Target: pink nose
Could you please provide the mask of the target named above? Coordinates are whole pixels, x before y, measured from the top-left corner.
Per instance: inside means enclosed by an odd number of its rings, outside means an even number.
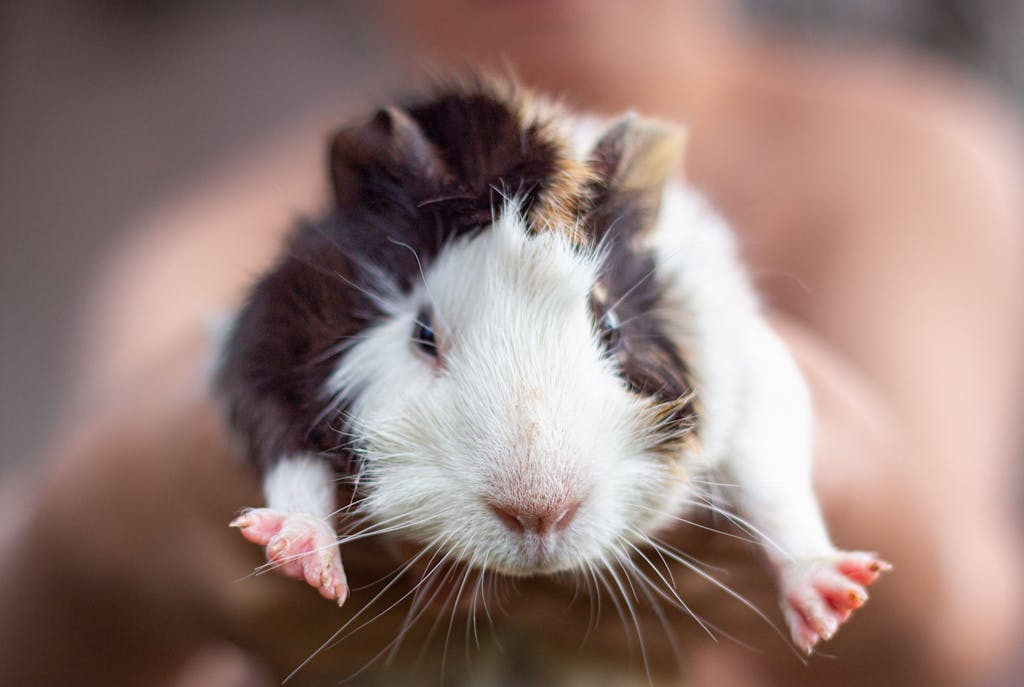
[[[547,534],[564,530],[571,523],[579,508],[579,502],[573,502],[568,505],[564,503],[540,506],[528,505],[505,505],[489,504],[492,510],[507,528],[518,533],[535,533],[543,536]]]

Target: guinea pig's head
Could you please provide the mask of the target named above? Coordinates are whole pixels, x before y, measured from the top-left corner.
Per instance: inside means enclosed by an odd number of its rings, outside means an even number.
[[[511,89],[479,85],[447,91],[415,105],[379,111],[370,121],[338,132],[330,149],[335,206],[326,220],[301,226],[275,270],[258,286],[241,320],[249,319],[261,362],[249,366],[277,406],[249,424],[257,449],[274,454],[310,450],[332,455],[357,486],[358,510],[375,525],[475,566],[514,575],[559,571],[612,560],[665,520],[686,492],[685,460],[695,429],[695,408],[683,358],[663,323],[662,284],[644,238],[657,219],[661,189],[678,162],[678,133],[634,117],[619,119],[581,151],[573,150],[573,121]]]

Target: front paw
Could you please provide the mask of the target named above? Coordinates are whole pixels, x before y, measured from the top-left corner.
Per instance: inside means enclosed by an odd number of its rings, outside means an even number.
[[[891,565],[871,553],[859,552],[837,552],[828,556],[797,559],[784,565],[780,572],[781,606],[795,644],[808,655],[820,640],[829,640],[854,611],[867,601],[868,595],[865,587],[874,582],[881,573],[891,569]]]
[[[267,508],[248,509],[229,525],[238,528],[247,540],[266,547],[267,558],[282,574],[295,579],[304,580],[326,598],[336,600],[340,607],[347,598],[349,591],[337,543],[337,534],[327,521],[310,515],[287,513]]]

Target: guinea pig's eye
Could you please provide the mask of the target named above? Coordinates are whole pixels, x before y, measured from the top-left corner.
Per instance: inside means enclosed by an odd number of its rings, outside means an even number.
[[[412,337],[413,344],[423,353],[433,358],[437,358],[439,353],[434,330],[432,324],[431,311],[427,308],[422,308],[418,314],[416,319]]]
[[[617,314],[612,308],[605,312],[600,321],[599,330],[600,341],[606,350],[610,352],[616,351],[621,346],[621,332],[620,321]]]

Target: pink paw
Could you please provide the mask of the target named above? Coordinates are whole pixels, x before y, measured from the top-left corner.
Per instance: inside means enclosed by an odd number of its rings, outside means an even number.
[[[854,611],[865,603],[869,597],[865,587],[875,581],[881,573],[891,569],[891,565],[871,553],[859,552],[838,552],[827,557],[799,559],[788,564],[781,572],[782,608],[794,642],[803,651],[809,654],[820,640],[829,640]]]
[[[328,522],[310,515],[292,514],[265,508],[247,510],[229,525],[238,528],[247,540],[266,547],[268,561],[275,565],[280,572],[289,577],[305,581],[320,592],[325,598],[336,599],[339,606],[346,600],[349,590],[341,561],[336,532]]]

